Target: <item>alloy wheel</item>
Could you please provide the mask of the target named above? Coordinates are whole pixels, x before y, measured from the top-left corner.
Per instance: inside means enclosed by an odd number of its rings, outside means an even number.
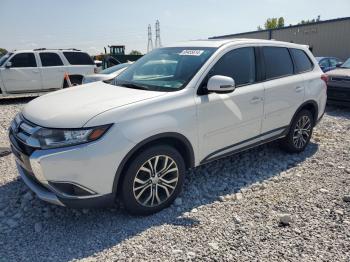
[[[297,121],[293,134],[293,143],[296,148],[300,148],[299,149],[304,147],[308,141],[311,133],[312,127],[311,119],[308,116],[304,115]]]
[[[159,205],[165,202],[173,193],[177,185],[179,178],[179,171],[178,167],[176,163],[171,157],[164,155],[157,155],[147,160],[139,169],[134,179],[133,186],[133,190],[134,196],[138,203],[146,207],[154,207]]]

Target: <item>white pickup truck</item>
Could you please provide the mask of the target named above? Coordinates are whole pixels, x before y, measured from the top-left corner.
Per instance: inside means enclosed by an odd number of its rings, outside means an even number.
[[[65,72],[67,73],[73,85],[81,84],[84,75],[93,74],[95,71],[95,64],[88,54],[75,49],[36,49],[32,50],[25,50],[10,52],[0,58],[0,97],[17,96],[25,94],[35,94],[53,91],[67,87],[68,85],[64,79]]]

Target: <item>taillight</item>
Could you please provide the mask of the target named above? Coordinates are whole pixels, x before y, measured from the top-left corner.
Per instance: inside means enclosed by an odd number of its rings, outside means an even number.
[[[321,78],[326,84],[327,86],[329,78],[327,74],[323,74],[321,77]]]

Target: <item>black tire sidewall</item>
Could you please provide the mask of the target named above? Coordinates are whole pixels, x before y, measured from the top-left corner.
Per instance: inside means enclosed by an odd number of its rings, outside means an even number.
[[[124,204],[125,209],[130,213],[134,215],[149,215],[157,212],[169,206],[176,198],[181,191],[183,184],[186,170],[184,161],[182,157],[179,152],[175,149],[169,146],[165,145],[160,145],[149,148],[143,151],[136,156],[128,166],[125,171],[122,182],[121,193],[121,197]],[[133,187],[134,179],[140,167],[149,159],[157,155],[165,155],[171,157],[176,163],[179,170],[179,176],[177,185],[174,191],[170,197],[163,203],[158,206],[154,207],[145,207],[138,203],[134,196],[133,191]]]
[[[314,124],[314,118],[311,112],[307,110],[301,110],[296,116],[291,126],[287,137],[286,138],[285,145],[287,150],[291,152],[295,152],[298,153],[304,151],[305,149],[308,145],[312,136]],[[310,118],[311,122],[311,126],[310,135],[307,141],[303,147],[301,148],[299,148],[295,147],[293,140],[294,131],[298,121],[302,116],[307,116]]]

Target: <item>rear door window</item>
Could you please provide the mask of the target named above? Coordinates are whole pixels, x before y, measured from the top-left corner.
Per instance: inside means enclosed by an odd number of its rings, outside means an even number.
[[[247,47],[243,48],[235,49],[229,52],[224,55],[220,59],[214,66],[210,72],[210,75],[219,75],[226,76],[230,77],[234,79],[237,86],[243,85],[250,84],[254,83],[256,79],[255,57],[254,47]]]
[[[313,64],[307,55],[303,50],[297,49],[290,49],[292,55],[295,63],[295,71],[296,73],[300,73],[310,71],[313,69]]]
[[[68,61],[71,65],[94,65],[94,63],[90,56],[86,53],[80,52],[63,52],[64,55]]]
[[[293,75],[293,65],[291,57],[287,48],[281,47],[263,47],[263,53],[265,65],[266,78],[267,80],[281,77],[291,75]]]
[[[20,53],[11,58],[12,67],[16,68],[31,67],[37,67],[37,66],[35,58],[34,53]]]
[[[41,53],[39,54],[41,61],[43,67],[60,66],[64,65],[61,59],[58,54],[54,53],[50,53],[44,52],[46,53]]]

